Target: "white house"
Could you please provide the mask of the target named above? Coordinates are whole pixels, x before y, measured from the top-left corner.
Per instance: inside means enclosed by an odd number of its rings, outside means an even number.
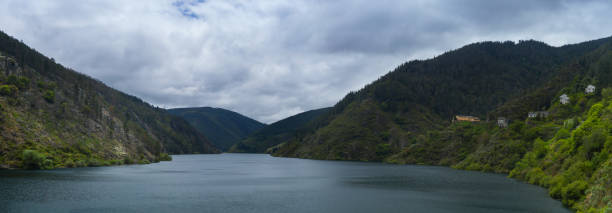
[[[588,85],[585,89],[585,93],[590,94],[594,92],[595,92],[596,87],[593,85]]]
[[[535,118],[539,117],[541,118],[545,118],[549,116],[549,112],[547,111],[533,111],[528,113],[528,118]]]
[[[528,118],[533,118],[537,117],[538,113],[536,112],[529,112],[528,114]]]
[[[505,128],[508,127],[508,119],[507,119],[504,117],[498,117],[497,121],[497,125],[501,128]]]
[[[559,97],[560,99],[561,104],[565,104],[564,105],[569,103],[570,101],[570,97],[565,94],[564,94]]]

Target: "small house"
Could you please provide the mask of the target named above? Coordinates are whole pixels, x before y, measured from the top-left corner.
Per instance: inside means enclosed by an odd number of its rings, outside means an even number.
[[[594,93],[596,88],[594,85],[588,85],[585,89],[585,93],[588,94]]]
[[[459,115],[455,116],[455,121],[463,121],[474,122],[478,122],[481,120],[477,117],[471,116],[466,116]]]
[[[498,117],[497,120],[497,125],[501,128],[507,128],[508,126],[508,119],[504,117]]]
[[[566,104],[570,103],[570,97],[565,94],[564,94],[559,97],[560,99],[561,104],[565,105]]]
[[[534,112],[529,112],[528,114],[528,118],[545,118],[549,116],[549,112],[547,111],[532,111]]]
[[[537,117],[538,113],[537,115],[537,112],[529,112],[528,114],[528,118],[533,118]]]

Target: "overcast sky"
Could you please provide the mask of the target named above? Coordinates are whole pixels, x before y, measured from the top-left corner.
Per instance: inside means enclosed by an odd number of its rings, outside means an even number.
[[[541,40],[555,46],[612,36],[612,3],[606,0],[598,1],[513,1],[403,0],[394,1],[376,0],[207,0],[203,1],[129,0],[0,0],[0,29],[66,66],[96,78],[117,89],[139,97],[151,104],[165,108],[207,106],[226,108],[267,123],[304,111],[333,105],[350,91],[357,90],[406,61],[416,59],[425,59],[476,41],[489,40],[499,41],[529,39]]]

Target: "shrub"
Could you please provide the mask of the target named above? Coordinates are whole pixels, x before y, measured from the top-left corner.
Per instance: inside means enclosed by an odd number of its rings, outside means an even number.
[[[563,128],[564,129],[560,129],[556,134],[555,137],[557,140],[560,139],[565,139],[570,137],[571,135],[569,131],[567,129]]]
[[[538,167],[534,168],[529,171],[528,172],[526,176],[527,181],[531,184],[533,184],[540,185],[541,181],[545,178],[546,174],[543,172],[541,168],[536,168]]]
[[[582,196],[588,185],[585,181],[581,180],[577,180],[579,181],[575,181],[563,188],[562,192],[563,204],[564,204],[571,207],[575,204],[577,200],[581,199]]]
[[[43,95],[43,98],[49,103],[53,103],[55,98],[55,92],[51,90],[46,90]]]
[[[43,169],[50,169],[54,168],[53,161],[50,159],[44,159],[41,167]]]
[[[42,89],[47,89],[52,90],[56,88],[57,86],[55,82],[49,82],[39,81],[37,84],[38,87]]]
[[[86,162],[83,160],[79,160],[75,163],[76,165],[76,167],[85,167],[87,166],[87,162]]]
[[[515,133],[519,133],[519,134],[523,132],[526,125],[522,122],[515,122],[510,125],[509,129],[515,132]]]
[[[557,175],[552,178],[549,183],[551,187],[550,187],[549,191],[549,195],[554,198],[556,199],[560,199],[562,198],[562,194],[563,186],[568,183],[562,175]]]
[[[591,135],[588,136],[584,138],[583,147],[583,156],[587,159],[591,159],[593,156],[594,152],[599,152],[603,147],[606,141],[608,134],[607,130],[604,130],[606,129],[599,127],[601,128],[597,128],[593,129]]]
[[[30,83],[30,79],[26,77],[18,77],[18,82],[16,86],[21,89],[25,89],[29,88]]]
[[[24,150],[22,154],[23,166],[23,168],[28,169],[49,169],[53,168],[53,161],[49,159],[46,159],[46,155],[42,154],[35,150]]]
[[[30,83],[30,79],[26,77],[17,76],[13,75],[9,75],[11,76],[8,76],[7,81],[8,84],[13,85],[19,88],[20,89],[24,89],[28,88]]]
[[[612,88],[604,88],[601,93],[603,98],[606,100],[608,100],[612,99]]]
[[[166,153],[161,153],[159,157],[159,160],[162,161],[172,161],[172,157]]]
[[[16,93],[18,89],[16,86],[12,85],[1,85],[0,88],[0,95],[7,96],[15,96]]]
[[[88,159],[87,164],[87,166],[92,167],[99,167],[104,165],[104,162],[101,161],[97,159],[93,158],[92,159]]]
[[[384,143],[380,143],[382,144],[377,144],[376,148],[376,152],[377,158],[382,159],[383,159],[389,155],[392,154],[392,150],[391,149],[390,144]]]
[[[538,159],[543,157],[547,154],[548,148],[548,143],[540,138],[537,138],[533,143],[533,147],[532,149]]]
[[[123,160],[123,164],[132,164],[135,162],[129,157],[125,157]]]
[[[64,166],[68,168],[72,168],[77,167],[76,163],[71,159],[68,159],[64,164]]]

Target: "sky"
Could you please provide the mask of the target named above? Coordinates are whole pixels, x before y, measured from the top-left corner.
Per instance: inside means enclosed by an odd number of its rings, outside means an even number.
[[[605,0],[545,0],[541,1],[523,0],[502,1],[480,0],[410,0],[376,0],[155,0],[0,0],[0,29],[67,67],[96,78],[112,87],[140,98],[155,106],[166,108],[210,106],[232,110],[265,123],[270,123],[301,112],[334,105],[349,92],[358,90],[406,61],[429,58],[474,42],[489,40],[498,41],[535,39],[556,46],[612,36],[612,2]]]

